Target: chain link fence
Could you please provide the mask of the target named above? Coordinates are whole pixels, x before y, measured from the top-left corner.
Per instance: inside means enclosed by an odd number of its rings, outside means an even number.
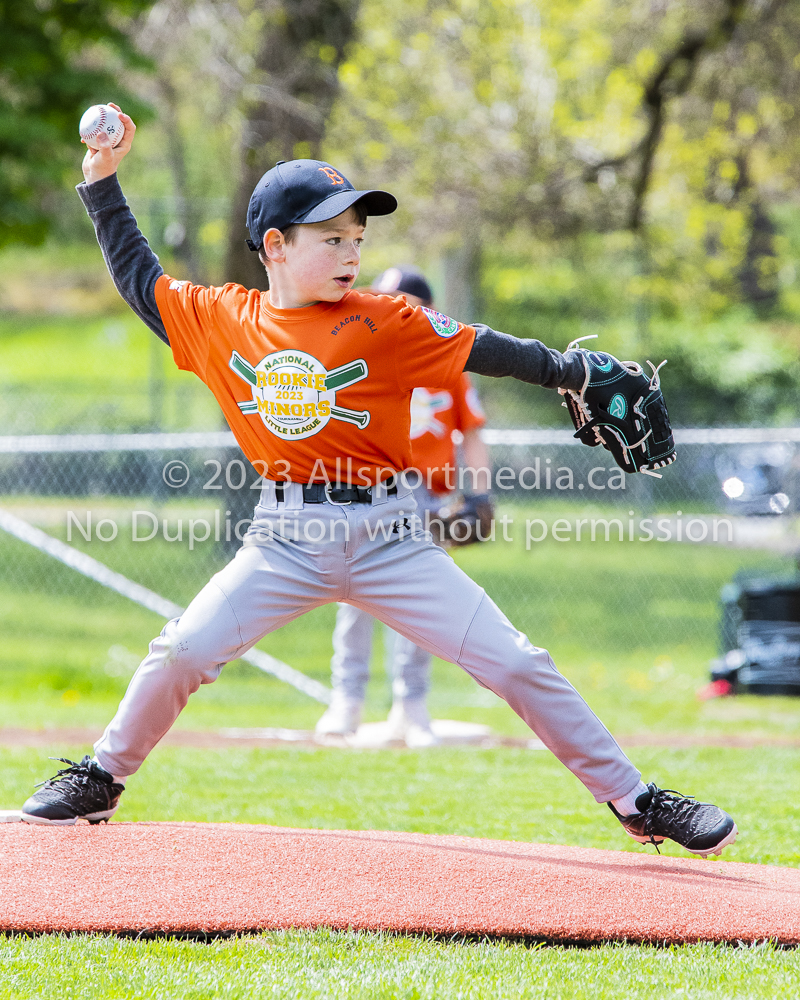
[[[641,648],[643,631],[656,631],[667,642],[697,642],[712,655],[717,647],[719,590],[724,583],[765,574],[792,576],[800,540],[797,503],[800,468],[800,429],[718,429],[677,431],[678,461],[661,476],[622,475],[606,450],[579,446],[567,430],[484,430],[492,462],[492,492],[498,507],[493,541],[454,554],[516,623],[543,644],[558,639],[561,623],[579,618],[587,642],[624,653]],[[0,512],[36,527],[166,600],[184,607],[207,579],[233,556],[248,526],[262,478],[245,459],[229,432],[206,433],[24,436],[0,438]],[[0,532],[0,588],[67,596],[90,609],[98,604],[101,585],[5,529]],[[460,484],[467,489],[485,482],[466,469]]]

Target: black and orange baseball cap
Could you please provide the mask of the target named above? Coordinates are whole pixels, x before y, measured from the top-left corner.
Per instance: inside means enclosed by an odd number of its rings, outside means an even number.
[[[274,228],[282,231],[292,224],[308,224],[326,221],[339,215],[357,202],[361,202],[368,215],[388,215],[397,209],[397,199],[388,192],[377,190],[359,191],[338,171],[326,162],[307,159],[280,161],[259,180],[250,199],[247,216],[247,224],[251,238],[247,242],[251,250],[261,250],[264,236],[269,229]]]

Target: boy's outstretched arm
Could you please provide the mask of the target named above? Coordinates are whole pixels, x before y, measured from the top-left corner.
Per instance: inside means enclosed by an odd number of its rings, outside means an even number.
[[[169,341],[157,307],[155,295],[155,282],[163,272],[157,257],[138,228],[117,180],[116,170],[123,157],[129,152],[135,131],[134,122],[115,105],[110,105],[118,111],[125,128],[124,136],[116,147],[111,147],[105,135],[97,140],[104,143],[98,150],[88,149],[82,165],[85,179],[77,190],[94,225],[98,241],[111,277],[122,298],[152,331],[168,345]]]
[[[539,340],[525,340],[495,331],[483,324],[472,324],[477,333],[465,366],[465,371],[492,377],[512,377],[522,381],[553,389],[561,387],[580,391],[586,378],[586,371],[581,356],[576,353],[563,354],[548,348]]]

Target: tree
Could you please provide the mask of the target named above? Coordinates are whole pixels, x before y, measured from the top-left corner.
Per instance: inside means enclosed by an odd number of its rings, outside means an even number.
[[[329,114],[339,90],[338,69],[347,48],[355,36],[359,0],[269,0],[255,5],[248,21],[258,40],[253,68],[243,90],[242,113],[244,117],[238,187],[233,203],[226,276],[249,287],[266,287],[266,274],[256,254],[248,250],[245,240],[248,235],[245,224],[249,198],[260,176],[281,159],[318,157]]]
[[[360,37],[340,71],[344,90],[329,130],[327,149],[369,186],[390,184],[402,197],[395,224],[427,253],[446,257],[450,287],[475,288],[483,238],[494,229],[508,228],[507,202],[538,179],[532,175],[526,145],[550,131],[556,80],[541,35],[541,19],[527,0],[488,0],[479,4],[401,0],[390,7],[375,0],[363,6]],[[468,318],[452,301],[445,306]]]
[[[637,56],[653,63],[642,83],[637,117],[642,123],[641,135],[624,152],[610,157],[596,157],[583,174],[589,184],[603,177],[619,184],[617,225],[643,234],[654,265],[649,270],[663,274],[678,262],[668,249],[667,224],[680,238],[686,264],[680,279],[685,283],[690,271],[701,276],[719,308],[739,296],[760,312],[769,311],[778,301],[777,273],[779,258],[776,227],[769,214],[769,202],[782,197],[796,181],[795,158],[786,159],[790,149],[797,153],[799,134],[792,101],[797,85],[796,36],[800,7],[796,2],[749,3],[745,0],[724,0],[686,13],[679,37],[663,42],[661,52],[642,49]],[[694,252],[686,254],[686,236],[693,233]],[[698,289],[696,277],[685,286]]]
[[[173,210],[162,214],[162,225],[148,235],[153,242],[167,246],[186,277],[195,282],[208,281],[212,270],[207,244],[223,238],[217,219],[228,212],[220,203],[229,201],[233,190],[229,178],[234,167],[237,126],[234,113],[253,57],[246,5],[235,0],[157,0],[147,15],[139,20],[133,36],[138,49],[152,60],[153,71],[137,82],[140,94],[158,111],[158,141],[148,152],[149,190],[153,191],[153,175],[160,165],[169,171],[168,195],[164,195]]]
[[[391,185],[402,206],[387,226],[424,267],[454,251],[477,250],[484,306],[481,317],[519,335],[536,335],[561,348],[574,336],[602,331],[604,347],[632,356],[661,353],[656,342],[670,323],[682,323],[694,333],[729,313],[734,327],[748,317],[748,309],[800,308],[800,291],[792,276],[800,238],[794,194],[800,180],[800,118],[795,109],[800,82],[800,0],[656,0],[643,4],[629,0],[487,0],[479,5],[463,0],[363,0],[361,35],[340,71],[344,91],[335,109],[325,148],[363,185]],[[776,391],[768,405],[771,413],[782,391],[774,367],[765,378]],[[669,383],[679,365],[671,364],[664,376]]]
[[[38,0],[3,0],[0,36],[0,246],[13,242],[39,244],[45,239],[53,218],[48,196],[61,185],[68,167],[74,169],[78,122],[83,111],[91,104],[118,99],[139,113],[143,108],[119,85],[117,72],[121,67],[146,64],[142,56],[136,51],[125,30],[131,19],[149,7],[153,0]]]

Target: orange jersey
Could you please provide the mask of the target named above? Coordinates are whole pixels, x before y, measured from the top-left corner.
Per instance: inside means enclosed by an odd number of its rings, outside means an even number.
[[[233,284],[209,288],[161,276],[156,283],[156,300],[178,368],[195,372],[212,390],[242,450],[260,474],[277,481],[311,482],[338,481],[367,486],[411,466],[410,403],[413,388],[423,383],[452,388],[458,383],[474,340],[474,330],[430,309],[411,307],[402,299],[350,291],[337,303],[321,303],[298,309],[275,309],[266,293]]]
[[[430,483],[431,493],[450,493],[447,483],[445,466],[455,467],[455,447],[452,434],[456,431],[463,433],[484,426],[485,417],[476,392],[465,372],[459,381],[449,389],[415,388],[411,402],[411,431],[413,465],[425,475],[425,481]],[[429,470],[434,470],[429,478]]]

